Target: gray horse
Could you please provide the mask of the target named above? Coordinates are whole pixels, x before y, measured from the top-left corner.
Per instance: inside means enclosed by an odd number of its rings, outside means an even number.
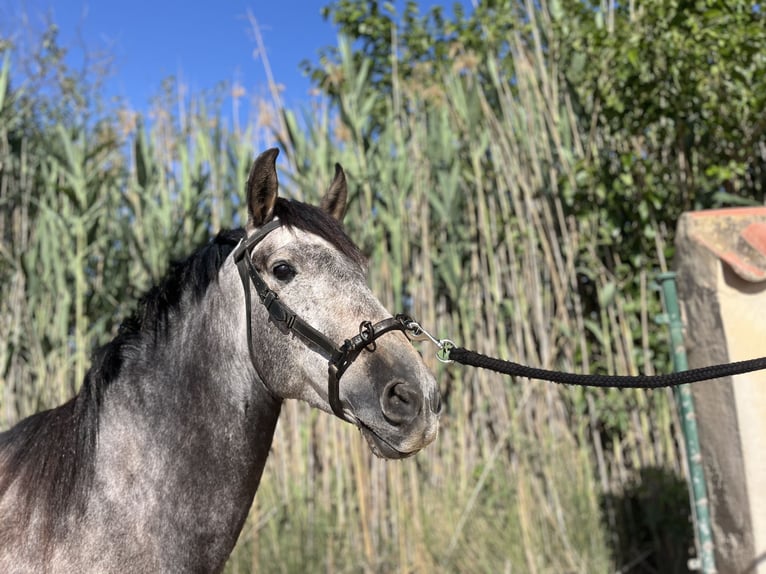
[[[183,262],[172,266],[165,280],[143,298],[135,315],[123,323],[117,338],[96,352],[79,394],[60,407],[33,415],[0,435],[0,569],[1,573],[220,572],[234,547],[259,484],[283,399],[297,399],[358,425],[374,453],[392,459],[414,454],[436,438],[440,403],[436,382],[407,338],[408,320],[389,314],[366,286],[364,259],[339,225],[346,208],[346,181],[340,165],[319,208],[277,197],[276,150],[272,149],[256,158],[247,181],[247,228],[223,232]]]

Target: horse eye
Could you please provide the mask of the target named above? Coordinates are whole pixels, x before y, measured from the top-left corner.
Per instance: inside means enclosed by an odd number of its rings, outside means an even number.
[[[289,281],[295,277],[296,273],[295,269],[289,264],[285,262],[277,262],[272,269],[272,273],[277,280],[285,282]]]

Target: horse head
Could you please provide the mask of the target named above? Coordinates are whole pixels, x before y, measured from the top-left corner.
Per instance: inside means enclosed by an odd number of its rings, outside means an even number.
[[[299,399],[357,425],[375,454],[387,458],[401,458],[414,454],[436,438],[441,396],[434,378],[406,336],[407,319],[392,317],[366,284],[366,260],[344,232],[341,223],[346,210],[347,188],[345,176],[340,164],[319,208],[278,197],[278,182],[275,162],[279,150],[273,149],[262,153],[254,162],[247,183],[247,236],[235,253],[246,294],[249,317],[247,329],[252,362],[259,379],[273,395],[281,399]]]

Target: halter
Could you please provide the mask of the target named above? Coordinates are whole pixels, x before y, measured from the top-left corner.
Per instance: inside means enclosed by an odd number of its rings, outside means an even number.
[[[248,277],[271,319],[283,334],[294,333],[302,339],[308,346],[329,356],[328,367],[328,400],[333,413],[338,417],[349,422],[356,422],[352,415],[344,410],[339,393],[340,378],[364,349],[373,352],[376,348],[376,340],[386,333],[393,331],[420,333],[420,326],[407,315],[400,314],[373,324],[369,321],[362,322],[358,334],[347,340],[339,347],[325,335],[307,323],[287,305],[280,300],[278,294],[270,289],[255,267],[250,254],[253,248],[271,232],[282,225],[279,220],[274,219],[260,228],[251,236],[243,239],[234,250],[232,255],[237,266],[245,293],[247,334],[249,352],[254,368],[256,363],[252,339],[251,297],[248,281]]]

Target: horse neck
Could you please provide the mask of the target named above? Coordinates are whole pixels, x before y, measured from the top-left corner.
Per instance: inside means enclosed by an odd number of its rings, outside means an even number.
[[[173,548],[180,552],[176,562],[163,564],[179,571],[202,565],[188,560],[196,547],[206,561],[225,560],[233,547],[256,492],[269,450],[281,404],[258,383],[246,344],[242,288],[233,265],[227,261],[201,301],[184,300],[162,339],[142,356],[122,368],[122,375],[104,390],[101,410],[95,484],[103,485],[90,510],[97,524],[111,524],[108,513],[129,517],[130,524],[120,526],[114,536],[124,536],[129,532],[153,532],[155,547],[162,550],[165,562],[173,558]]]

